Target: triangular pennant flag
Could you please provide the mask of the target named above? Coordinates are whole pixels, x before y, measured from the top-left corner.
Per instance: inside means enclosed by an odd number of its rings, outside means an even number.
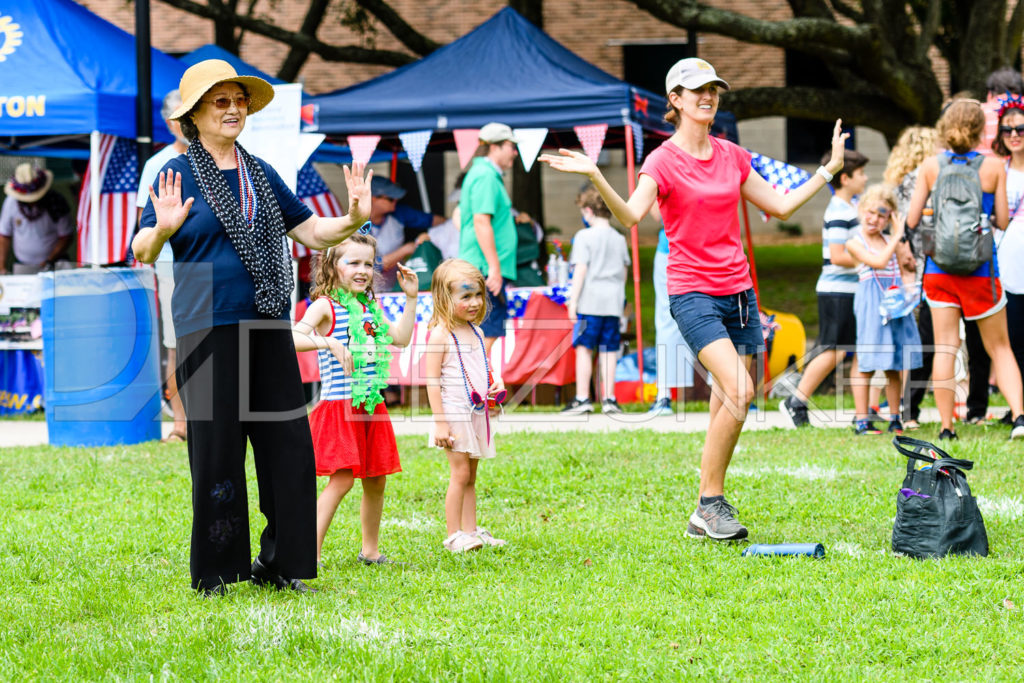
[[[382,136],[376,135],[350,135],[348,138],[348,143],[354,163],[365,165],[369,162]]]
[[[548,128],[518,128],[514,130],[514,134],[518,141],[518,147],[520,158],[526,171],[529,172],[546,138],[548,132]]]
[[[399,134],[399,138],[407,154],[414,171],[419,173],[427,146],[432,135],[432,130],[426,130],[412,131]]]
[[[596,164],[603,145],[608,125],[606,123],[599,124],[575,126],[574,129],[586,155]]]
[[[643,136],[643,128],[639,123],[630,121],[630,127],[631,125],[633,137],[635,157],[638,162],[643,158],[644,141]]]
[[[460,164],[460,168],[465,168],[473,156],[479,143],[479,129],[457,129],[452,131]]]

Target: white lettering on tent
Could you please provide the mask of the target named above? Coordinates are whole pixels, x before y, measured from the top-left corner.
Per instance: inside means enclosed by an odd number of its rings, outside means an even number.
[[[45,95],[27,96],[22,96],[0,97],[0,117],[6,115],[13,118],[25,116],[31,117],[36,116],[45,116]]]

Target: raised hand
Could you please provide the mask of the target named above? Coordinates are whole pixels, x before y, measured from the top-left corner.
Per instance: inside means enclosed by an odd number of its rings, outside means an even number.
[[[180,172],[175,173],[170,171],[165,172],[161,171],[157,181],[157,192],[151,187],[147,188],[154,208],[157,222],[155,227],[158,229],[167,230],[172,234],[178,230],[184,222],[194,201],[194,197],[189,197],[183,203],[181,197],[181,189],[182,181]]]
[[[544,154],[539,157],[539,161],[546,163],[552,168],[559,171],[566,172],[575,173],[591,177],[597,173],[598,169],[595,163],[583,153],[577,152],[562,148],[558,150],[560,155]]]
[[[894,212],[891,217],[892,226],[892,230],[891,234],[893,241],[898,241],[904,235],[905,229],[906,218],[904,214],[898,212]]]
[[[397,272],[397,280],[403,292],[410,298],[417,297],[419,289],[419,282],[417,273],[403,264],[396,264]]]
[[[838,174],[843,167],[844,161],[845,143],[850,134],[842,132],[842,119],[837,119],[835,124],[831,141],[831,157],[826,170],[833,175]]]
[[[343,168],[349,203],[348,214],[351,218],[353,223],[359,225],[368,220],[371,203],[371,181],[373,174],[372,170],[367,171],[364,178],[364,165],[353,162],[351,169],[347,166],[343,166]]]

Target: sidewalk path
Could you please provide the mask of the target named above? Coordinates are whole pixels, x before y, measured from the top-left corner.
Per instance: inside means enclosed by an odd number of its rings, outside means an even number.
[[[507,414],[495,419],[495,429],[499,432],[523,431],[548,432],[578,431],[596,433],[630,429],[650,429],[661,432],[691,432],[706,431],[709,421],[708,412],[694,412],[664,417],[652,418],[643,413],[626,413],[614,416],[598,414],[578,416],[564,416],[558,413],[518,412]],[[0,447],[44,445],[48,443],[46,423],[42,421],[0,421]],[[777,410],[763,411],[752,410],[748,415],[744,430],[759,430],[777,428],[791,428],[790,422]],[[431,419],[429,415],[413,417],[393,416],[393,424],[396,435],[428,435]],[[851,427],[852,411],[811,411],[811,422],[818,427]],[[933,408],[923,408],[921,422],[939,422],[938,411]],[[166,421],[163,425],[164,436],[170,433],[173,424]]]

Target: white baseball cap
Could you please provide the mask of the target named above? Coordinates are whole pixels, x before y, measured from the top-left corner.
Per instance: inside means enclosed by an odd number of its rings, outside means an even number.
[[[713,66],[705,60],[698,58],[685,58],[675,63],[669,71],[666,77],[666,93],[670,93],[675,87],[680,86],[688,90],[695,90],[709,83],[714,82],[726,90],[730,90],[727,82],[717,76]]]
[[[508,125],[496,122],[492,122],[483,126],[478,133],[479,140],[488,143],[498,143],[506,141],[511,141],[516,144],[520,143]]]

